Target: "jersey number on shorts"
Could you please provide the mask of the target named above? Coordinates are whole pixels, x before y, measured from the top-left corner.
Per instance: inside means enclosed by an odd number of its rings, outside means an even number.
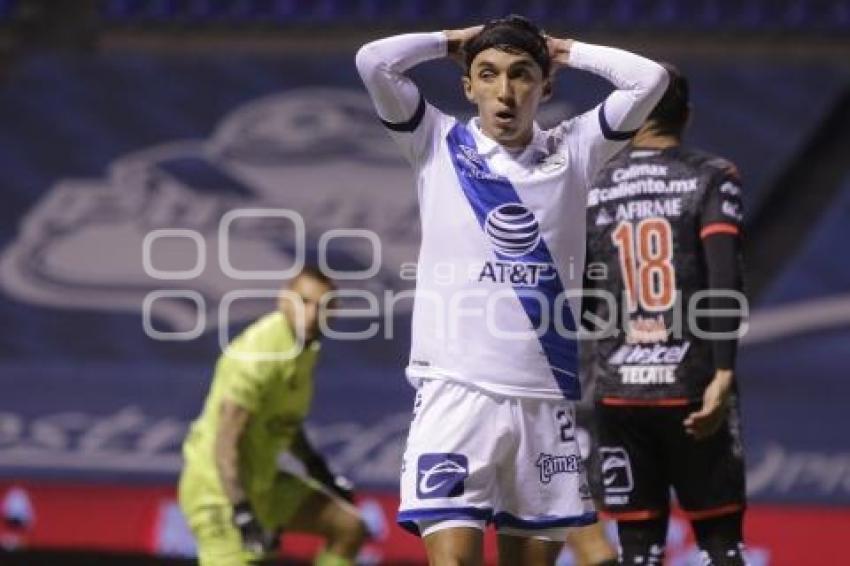
[[[573,428],[574,424],[569,412],[565,409],[561,409],[556,412],[556,417],[559,423],[560,438],[561,442],[569,442],[574,440]]]
[[[629,312],[634,312],[640,307],[645,311],[655,312],[668,310],[673,304],[675,297],[675,269],[672,263],[673,243],[671,226],[667,218],[651,218],[642,220],[634,225],[629,221],[621,221],[612,233],[613,244],[618,248],[619,262],[626,291]]]

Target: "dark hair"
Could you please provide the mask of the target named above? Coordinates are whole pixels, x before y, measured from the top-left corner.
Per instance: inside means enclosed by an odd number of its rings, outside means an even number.
[[[652,131],[660,135],[669,135],[681,137],[687,122],[690,110],[689,89],[689,84],[687,80],[675,66],[669,63],[661,63],[669,75],[669,84],[663,96],[649,115],[648,120],[653,120]]]
[[[335,281],[332,279],[320,269],[316,266],[307,264],[301,270],[291,281],[290,284],[294,283],[298,279],[302,277],[308,277],[322,283],[330,289],[334,291],[337,287]]]
[[[496,19],[487,22],[479,33],[467,42],[464,47],[466,70],[468,74],[473,60],[480,52],[490,48],[494,48],[509,52],[514,51],[521,51],[526,53],[540,66],[544,77],[549,77],[551,62],[546,41],[542,31],[527,18],[517,15],[511,15],[504,18]]]

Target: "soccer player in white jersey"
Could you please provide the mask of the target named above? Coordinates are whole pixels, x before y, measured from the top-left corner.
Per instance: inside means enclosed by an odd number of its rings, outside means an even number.
[[[590,178],[637,130],[665,90],[668,74],[656,63],[622,50],[544,36],[535,25],[522,17],[513,16],[468,29],[394,36],[364,45],[357,54],[357,67],[381,119],[415,170],[423,234],[420,251],[408,378],[419,388],[402,467],[399,523],[423,537],[431,564],[481,564],[484,525],[496,523],[501,564],[553,564],[568,529],[596,522],[574,434],[573,401],[579,398],[574,314],[579,310],[585,239],[585,202]],[[569,65],[609,79],[617,88],[596,108],[544,132],[533,122],[540,103],[552,94],[552,71]],[[465,64],[462,86],[467,99],[478,107],[478,115],[464,124],[427,103],[405,71],[418,63],[449,56]]]

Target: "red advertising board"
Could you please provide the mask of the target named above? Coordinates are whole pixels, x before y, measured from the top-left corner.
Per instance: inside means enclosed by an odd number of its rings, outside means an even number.
[[[174,499],[174,488],[170,486],[113,486],[96,484],[40,483],[24,482],[0,482],[0,502],[4,520],[0,526],[0,545],[6,548],[70,549],[101,550],[191,556],[194,551],[194,544]],[[850,508],[753,505],[747,514],[746,533],[752,565],[790,566],[833,563],[837,552],[843,550],[838,541],[850,531]],[[394,523],[394,514],[398,501],[396,496],[384,493],[369,493],[361,496],[358,503],[374,535],[373,541],[363,550],[364,558],[371,558],[374,563],[423,563],[424,555],[418,541]],[[672,521],[668,544],[668,565],[687,564],[694,551],[693,540],[686,523],[679,514]],[[289,534],[283,540],[283,551],[291,557],[309,559],[321,543],[312,537]],[[487,538],[487,563],[495,563],[495,540],[491,531]],[[572,563],[566,553],[559,564],[566,565]]]

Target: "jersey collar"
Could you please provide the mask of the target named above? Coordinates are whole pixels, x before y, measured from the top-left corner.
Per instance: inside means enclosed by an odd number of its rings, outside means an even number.
[[[536,122],[533,123],[533,133],[531,141],[521,152],[517,153],[508,150],[491,138],[486,135],[479,127],[479,117],[473,117],[468,121],[468,126],[474,137],[476,144],[478,153],[485,157],[490,157],[498,153],[502,153],[511,156],[516,160],[522,162],[533,161],[535,157],[542,153],[547,153],[546,135]]]
[[[274,312],[277,316],[278,323],[281,327],[285,337],[286,342],[294,344],[297,340],[294,332],[285,316],[279,310]],[[296,358],[300,357],[303,353],[310,352],[316,353],[320,351],[321,347],[320,339],[318,338],[304,345],[304,347],[302,351]]]

